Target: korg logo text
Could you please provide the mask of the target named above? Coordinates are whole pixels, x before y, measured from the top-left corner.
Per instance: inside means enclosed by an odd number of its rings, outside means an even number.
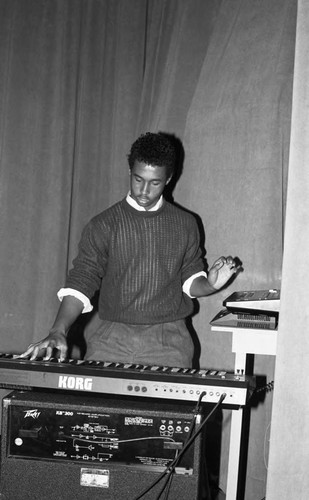
[[[70,376],[60,375],[59,377],[58,384],[58,388],[67,389],[78,390],[87,391],[91,391],[92,389],[92,385],[93,381],[92,378]]]

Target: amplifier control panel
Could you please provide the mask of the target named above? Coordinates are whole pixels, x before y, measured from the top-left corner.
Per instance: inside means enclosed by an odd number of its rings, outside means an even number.
[[[72,461],[82,463],[103,464],[114,463],[128,465],[162,471],[173,461],[193,431],[193,410],[182,413],[172,408],[156,412],[153,405],[138,405],[128,411],[120,407],[111,408],[100,405],[92,408],[67,404],[58,405],[56,400],[53,404],[44,405],[26,401],[17,405],[12,404],[7,408],[9,428],[7,440],[7,457],[61,461]],[[194,459],[192,446],[186,452],[176,468],[178,473],[192,474]]]

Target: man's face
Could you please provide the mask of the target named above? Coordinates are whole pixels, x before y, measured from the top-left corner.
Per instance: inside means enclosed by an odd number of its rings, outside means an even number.
[[[170,179],[166,175],[166,167],[161,167],[149,165],[143,162],[135,161],[133,168],[130,171],[130,185],[132,198],[142,207],[148,210],[155,206],[159,199],[166,185]]]

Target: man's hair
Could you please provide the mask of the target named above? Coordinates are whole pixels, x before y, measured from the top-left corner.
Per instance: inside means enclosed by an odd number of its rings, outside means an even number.
[[[130,152],[128,155],[128,159],[130,170],[133,168],[135,161],[143,162],[149,165],[162,167],[166,167],[167,178],[171,177],[175,169],[176,153],[175,149],[172,143],[168,138],[167,135],[161,132],[155,133],[147,132],[139,137],[132,145]]]

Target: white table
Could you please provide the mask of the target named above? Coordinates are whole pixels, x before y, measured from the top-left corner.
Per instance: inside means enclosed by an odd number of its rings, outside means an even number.
[[[235,373],[245,373],[246,367],[247,354],[276,355],[277,341],[277,330],[252,329],[228,327],[211,326],[211,330],[218,332],[232,333],[232,350],[235,354]],[[239,471],[240,448],[241,442],[243,414],[243,410],[241,409],[236,411],[232,411],[229,450],[227,481],[226,500],[236,500],[237,496],[237,487]]]

